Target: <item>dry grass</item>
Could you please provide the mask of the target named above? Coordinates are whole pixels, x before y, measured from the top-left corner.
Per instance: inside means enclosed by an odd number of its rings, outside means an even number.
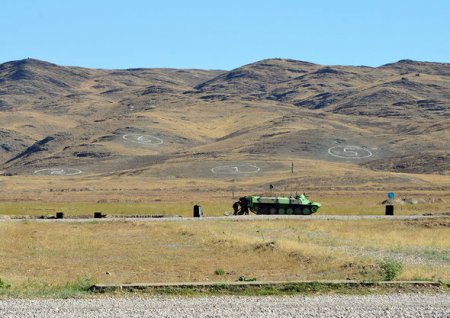
[[[290,220],[268,221],[224,221],[200,220],[183,222],[163,221],[158,222],[64,223],[0,222],[0,278],[15,285],[28,282],[62,284],[73,281],[80,277],[87,277],[102,283],[171,282],[198,281],[235,281],[241,276],[253,277],[260,281],[276,280],[327,279],[374,279],[378,277],[376,266],[378,260],[389,257],[401,260],[406,268],[400,279],[425,279],[444,280],[450,277],[449,258],[450,242],[448,218],[436,221],[417,221],[411,222],[387,220],[369,221],[302,221]],[[215,275],[214,270],[225,269],[225,275]]]
[[[0,215],[19,216],[53,216],[58,212],[63,212],[66,217],[77,216],[81,216],[92,217],[94,212],[101,212],[108,215],[116,215],[120,216],[125,215],[129,216],[142,215],[152,215],[156,216],[160,215],[175,216],[192,216],[194,202],[181,202],[165,203],[161,202],[143,203],[96,203],[88,202],[66,203],[47,203],[25,202],[0,202]],[[225,208],[226,203],[220,202],[206,202],[201,205],[204,211],[208,211],[210,215],[224,215],[219,211],[225,211],[230,210],[230,207]]]
[[[194,200],[188,196],[182,196],[186,201],[177,200],[171,203],[169,198],[161,202],[146,202],[138,199],[137,202],[123,202],[119,199],[96,202],[40,202],[28,201],[14,202],[8,201],[0,202],[0,215],[17,216],[54,216],[56,212],[64,212],[66,217],[75,216],[92,216],[94,212],[98,211],[108,215],[156,215],[179,216],[193,216],[193,206],[197,204],[201,205],[205,216],[218,216],[233,212],[231,206],[237,198],[232,199],[231,194],[228,199],[224,198],[198,198]],[[311,195],[310,198],[323,204],[318,214],[331,215],[384,215],[386,207],[375,200],[382,196],[363,196],[355,198],[350,196],[324,195]],[[445,202],[429,203],[395,205],[395,215],[409,215],[445,212],[450,210],[449,203]]]
[[[191,216],[194,203],[202,205],[206,215],[221,215],[232,210],[231,206],[237,197],[247,195],[289,195],[298,191],[307,193],[311,199],[322,204],[319,214],[354,214],[358,215],[384,214],[384,206],[380,203],[386,199],[387,192],[395,191],[397,198],[418,199],[418,204],[396,205],[395,214],[400,215],[445,212],[450,212],[450,203],[449,178],[445,176],[399,174],[371,172],[365,169],[353,170],[351,174],[348,169],[357,169],[352,166],[338,166],[334,164],[315,163],[309,159],[298,162],[304,169],[295,173],[292,178],[290,174],[270,173],[248,177],[212,177],[206,174],[204,178],[195,178],[191,176],[167,178],[143,174],[135,176],[88,175],[79,177],[29,176],[0,177],[0,215],[46,215],[61,211],[71,215],[91,215],[95,210],[108,214],[162,214]],[[154,168],[153,173],[157,175],[176,175],[181,162],[171,161],[158,168]],[[209,165],[218,165],[205,160],[195,165],[187,164],[187,170],[196,168],[208,171]],[[282,161],[275,164],[289,168],[291,162]],[[276,188],[270,194],[267,187],[271,182]],[[398,180],[400,183],[387,183],[391,180]],[[306,184],[302,180],[312,180]],[[308,174],[317,172],[317,176]]]

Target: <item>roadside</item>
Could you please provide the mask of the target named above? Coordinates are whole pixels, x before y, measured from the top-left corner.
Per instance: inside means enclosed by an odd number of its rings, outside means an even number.
[[[0,316],[4,318],[31,317],[63,317],[68,318],[75,317],[79,318],[90,317],[241,317],[268,317],[363,317],[367,318],[376,317],[448,317],[450,313],[450,293],[444,294],[406,294],[372,295],[361,296],[349,295],[292,296],[284,297],[243,297],[231,296],[209,297],[128,297],[124,298],[108,297],[97,299],[51,299],[41,300],[19,299],[11,299],[0,301]]]

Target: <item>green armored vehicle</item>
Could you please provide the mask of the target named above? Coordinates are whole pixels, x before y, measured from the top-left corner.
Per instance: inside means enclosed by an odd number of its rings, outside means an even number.
[[[315,214],[321,206],[321,204],[316,202],[310,201],[305,194],[304,194],[293,197],[273,197],[251,196],[241,197],[238,201],[233,204],[234,215],[238,215],[249,214],[250,211],[256,214],[272,214],[303,215]]]

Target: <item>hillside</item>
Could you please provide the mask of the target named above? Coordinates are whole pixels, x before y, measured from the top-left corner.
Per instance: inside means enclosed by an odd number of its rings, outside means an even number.
[[[332,179],[333,171],[346,171],[356,177],[386,171],[425,174],[449,175],[450,123],[450,64],[404,60],[374,68],[361,66],[328,66],[286,59],[269,59],[246,65],[230,71],[182,69],[147,69],[105,70],[63,66],[32,59],[4,63],[0,65],[0,169],[4,175],[33,176],[68,174],[74,176],[139,176],[145,178],[187,180],[196,179],[218,181],[239,177],[261,185],[271,178],[281,183],[292,162],[309,169],[302,177],[312,178],[311,185],[323,184]],[[371,180],[360,177],[363,184]]]

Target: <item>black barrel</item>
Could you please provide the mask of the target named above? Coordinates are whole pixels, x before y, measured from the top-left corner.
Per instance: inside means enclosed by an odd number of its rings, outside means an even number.
[[[56,219],[63,219],[64,217],[64,213],[62,212],[57,212],[56,215]]]
[[[202,211],[202,207],[199,205],[194,205],[194,211],[193,216],[198,218],[202,217],[203,212]]]
[[[394,214],[394,206],[392,205],[386,205],[385,210],[385,215],[393,216]]]

